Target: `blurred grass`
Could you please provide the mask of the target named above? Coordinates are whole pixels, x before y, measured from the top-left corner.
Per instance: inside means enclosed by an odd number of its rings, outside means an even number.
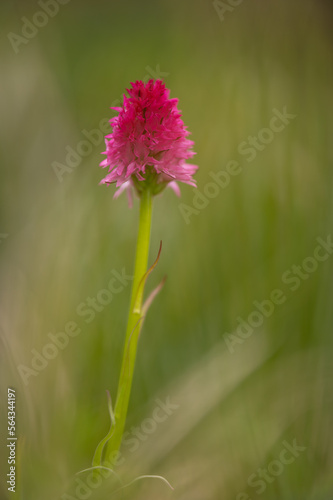
[[[78,470],[89,467],[95,447],[108,428],[105,388],[115,397],[129,295],[129,286],[88,325],[75,313],[77,305],[106,286],[111,270],[132,270],[138,205],[130,212],[125,197],[112,201],[113,188],[97,186],[103,172],[98,167],[102,143],[59,183],[51,166],[54,161],[64,162],[66,145],[76,148],[84,129],[95,129],[103,118],[113,116],[108,106],[122,95],[131,80],[147,77],[147,67],[169,74],[164,81],[176,97],[195,144],[199,192],[211,180],[209,172],[222,170],[230,160],[237,160],[244,170],[186,226],[178,207],[180,202],[191,205],[194,191],[184,185],[180,201],[169,191],[155,201],[151,260],[163,239],[162,258],[149,283],[152,288],[167,272],[168,282],[150,310],[140,343],[128,425],[138,425],[148,415],[156,397],[181,393],[183,377],[204,373],[204,386],[192,386],[179,410],[140,447],[138,457],[129,456],[123,472],[129,481],[137,474],[165,474],[177,490],[170,494],[165,485],[151,480],[127,488],[128,498],[231,499],[246,490],[252,499],[258,496],[246,484],[250,475],[278,455],[283,439],[296,440],[308,450],[264,491],[264,499],[330,499],[333,493],[332,400],[331,382],[332,334],[332,259],[320,264],[317,271],[295,291],[233,355],[228,352],[222,334],[235,331],[237,315],[246,318],[253,309],[253,301],[267,299],[274,288],[282,288],[281,274],[313,253],[318,235],[324,238],[332,232],[332,23],[330,2],[298,1],[243,2],[221,22],[211,1],[82,3],[72,0],[15,56],[6,35],[10,31],[20,33],[21,16],[33,17],[37,3],[7,2],[0,6],[3,37],[1,47],[1,198],[0,233],[9,234],[1,243],[1,404],[5,410],[7,385],[16,387],[18,427],[21,438],[20,499],[61,498]],[[254,352],[265,351],[256,369],[223,398],[217,390],[215,403],[171,449],[159,451],[160,436],[182,434],[178,419],[199,415],[208,395],[208,389],[218,383],[222,391],[226,380],[211,380],[210,366],[214,359],[240,373],[245,359]],[[76,321],[83,331],[25,388],[18,374],[17,364],[30,365],[32,348],[39,350],[48,342],[47,333],[61,331],[68,321]],[[238,144],[268,125],[274,107],[298,115],[250,164],[238,152]],[[6,498],[6,450],[1,446],[2,498]],[[107,483],[90,498],[110,498]],[[1,417],[1,436],[7,434],[4,412]]]

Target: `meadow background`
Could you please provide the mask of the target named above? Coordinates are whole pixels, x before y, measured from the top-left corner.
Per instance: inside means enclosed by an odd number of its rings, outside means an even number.
[[[36,1],[1,1],[1,75],[0,98],[1,120],[0,234],[1,332],[0,370],[1,380],[1,497],[32,500],[87,498],[102,500],[112,498],[148,499],[329,500],[333,498],[332,384],[333,256],[322,262],[293,290],[281,279],[284,273],[313,255],[318,237],[326,240],[333,231],[332,149],[332,6],[329,1],[295,0],[230,2],[225,13],[207,0],[113,1],[69,1],[31,38],[14,47],[7,34],[22,35],[23,16],[30,20],[41,9]],[[162,257],[147,286],[152,289],[167,274],[167,283],[151,308],[141,336],[127,427],[140,426],[142,437],[123,449],[124,462],[118,470],[124,484],[143,474],[164,475],[176,490],[156,479],[141,480],[114,494],[114,482],[106,479],[99,488],[87,487],[88,473],[74,474],[90,466],[95,447],[109,429],[106,388],[115,399],[131,286],[126,286],[87,323],[76,307],[105,288],[114,271],[132,273],[138,217],[138,201],[130,211],[125,196],[113,201],[114,187],[98,186],[105,172],[98,167],[104,147],[102,140],[76,166],[56,176],[54,162],[65,164],[67,146],[76,150],[85,130],[98,129],[102,120],[115,116],[110,108],[133,80],[161,75],[178,103],[195,144],[198,193],[233,159],[238,162],[242,171],[185,222],[179,203],[193,207],[194,189],[181,185],[181,200],[169,190],[155,200],[150,262],[156,257],[159,241],[163,240]],[[28,377],[26,386],[17,369],[21,365],[31,367],[33,348],[40,353],[52,334],[60,333],[71,320],[81,329],[42,371]],[[17,389],[18,465],[17,494],[7,492],[7,386]],[[286,299],[247,337],[229,347],[226,334],[237,335],[238,317],[245,319],[256,309],[253,302],[267,300],[277,287]],[[295,117],[249,162],[238,146],[268,126],[275,110],[285,108]],[[176,407],[163,423],[149,423],[158,401],[168,400]],[[295,443],[303,449],[290,464],[276,464],[286,443]],[[248,483],[258,478],[258,468],[267,469],[269,478],[254,486]]]

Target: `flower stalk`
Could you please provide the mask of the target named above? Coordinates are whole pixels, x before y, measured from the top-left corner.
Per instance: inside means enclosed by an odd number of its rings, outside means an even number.
[[[117,397],[114,412],[114,424],[111,436],[106,445],[105,457],[109,461],[115,458],[120,447],[125,425],[126,418],[132,383],[138,342],[143,316],[142,312],[143,290],[144,287],[142,281],[147,271],[149,251],[152,213],[152,192],[147,186],[142,192],[140,196],[140,213],[134,273],[131,296],[123,356],[118,386]]]

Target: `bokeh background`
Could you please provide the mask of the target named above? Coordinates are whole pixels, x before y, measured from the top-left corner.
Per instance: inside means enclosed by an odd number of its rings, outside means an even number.
[[[332,4],[318,0],[223,2],[204,0],[87,1],[69,0],[36,34],[21,40],[24,18],[44,24],[37,1],[1,1],[1,183],[0,249],[1,257],[1,497],[33,500],[87,498],[102,500],[112,498],[148,499],[327,500],[333,499],[332,385],[333,255],[319,265],[293,290],[282,279],[283,274],[313,255],[319,237],[326,240],[333,231],[332,180]],[[98,186],[104,173],[98,166],[104,146],[98,135],[89,151],[73,167],[65,162],[69,147],[76,151],[85,134],[115,115],[109,107],[116,104],[131,80],[162,76],[178,103],[195,144],[198,190],[203,196],[212,172],[221,172],[232,159],[238,162],[242,171],[185,222],[179,203],[193,207],[194,189],[183,185],[181,200],[169,190],[155,200],[150,261],[155,258],[160,240],[164,240],[161,259],[147,286],[153,289],[166,273],[169,280],[149,311],[140,342],[127,427],[133,439],[133,426],[140,426],[140,436],[122,451],[124,459],[117,472],[125,485],[142,475],[162,475],[174,486],[173,492],[159,479],[142,479],[115,493],[115,481],[106,480],[98,487],[89,487],[89,473],[75,474],[90,466],[95,447],[109,428],[106,389],[115,397],[131,286],[126,286],[87,323],[77,312],[77,306],[106,287],[113,271],[132,273],[138,217],[138,201],[130,211],[125,196],[113,201],[114,187]],[[17,494],[7,492],[7,386],[16,388],[17,408],[18,460]],[[23,379],[17,366],[32,367],[33,349],[41,353],[45,345],[72,320],[81,331],[41,370]],[[296,116],[249,162],[238,146],[268,126],[275,110],[285,108]],[[238,316],[246,320],[255,309],[253,302],[267,300],[275,288],[281,289],[286,299],[244,339],[237,334]],[[150,421],[158,400],[175,405],[165,422]],[[286,444],[300,446],[291,463],[282,465],[279,457]],[[67,167],[59,173],[54,161]]]

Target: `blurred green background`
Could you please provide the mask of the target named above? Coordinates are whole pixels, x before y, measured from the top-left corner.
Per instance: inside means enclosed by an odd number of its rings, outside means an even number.
[[[145,499],[329,500],[333,499],[332,296],[332,254],[292,290],[281,276],[314,254],[318,236],[327,241],[333,226],[332,186],[332,5],[327,1],[303,0],[224,2],[199,1],[68,1],[33,35],[33,28],[25,28],[30,38],[19,39],[26,19],[44,23],[38,2],[12,1],[1,2],[1,210],[0,222],[1,284],[1,498],[33,499],[116,498]],[[150,310],[141,336],[128,419],[128,433],[133,437],[132,425],[142,428],[134,446],[123,446],[123,462],[117,471],[125,485],[140,475],[164,475],[175,489],[156,479],[141,479],[117,493],[110,478],[95,488],[88,473],[75,474],[90,466],[95,447],[109,429],[106,388],[115,399],[131,286],[126,286],[87,323],[77,312],[77,306],[106,287],[113,271],[132,273],[138,217],[138,201],[128,210],[126,196],[113,200],[114,187],[98,186],[105,172],[98,168],[104,146],[99,138],[76,166],[56,175],[53,162],[66,164],[67,147],[77,150],[86,130],[100,129],[100,122],[115,115],[109,107],[116,104],[132,80],[163,77],[172,97],[178,97],[184,120],[195,143],[198,191],[203,195],[213,172],[224,171],[231,160],[238,161],[241,171],[185,223],[179,203],[193,207],[194,189],[181,185],[181,200],[169,190],[155,200],[150,261],[155,258],[160,240],[164,241],[161,259],[147,286],[153,289],[166,273],[168,281]],[[7,491],[7,386],[16,388],[19,469],[16,495]],[[41,371],[22,379],[17,369],[21,365],[31,368],[33,349],[41,353],[46,344],[72,320],[81,330]],[[240,144],[269,126],[275,110],[285,108],[296,117],[257,151],[253,161],[239,151]],[[256,309],[253,302],[267,300],[275,288],[282,289],[285,299],[245,340],[237,334],[238,316],[245,320]],[[169,399],[175,408],[164,422],[151,422],[158,401]],[[295,453],[293,462],[281,465],[280,451],[296,442],[303,450]]]

